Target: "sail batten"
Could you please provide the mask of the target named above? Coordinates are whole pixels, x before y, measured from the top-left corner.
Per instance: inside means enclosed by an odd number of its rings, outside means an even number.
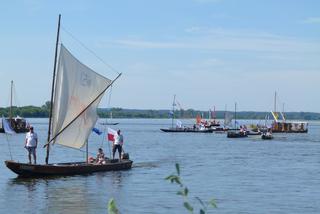
[[[102,98],[107,87],[111,84],[111,80],[102,76],[83,64],[77,59],[61,44],[57,73],[53,109],[52,134],[53,143],[57,143],[65,146],[79,149],[84,146],[91,132],[92,127],[94,126],[98,118],[96,110]]]

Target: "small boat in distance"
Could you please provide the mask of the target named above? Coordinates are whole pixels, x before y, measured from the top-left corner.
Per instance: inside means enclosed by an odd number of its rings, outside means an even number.
[[[102,125],[118,125],[119,123],[120,122],[109,122],[111,121],[112,121],[112,117],[113,119],[112,114],[112,110],[110,113],[110,120],[109,118],[110,121],[107,121],[107,118],[106,121],[106,122],[99,123]]]
[[[273,139],[273,138],[272,134],[264,133],[261,135],[261,139],[265,140],[269,140]]]
[[[18,116],[13,117],[13,104],[12,106],[13,98],[13,81],[11,81],[10,98],[10,103],[9,116],[10,117],[6,118],[3,117],[0,123],[0,133],[5,133],[5,124],[8,124],[10,129],[14,131],[16,133],[24,133],[29,131],[29,123],[23,118],[17,115]]]
[[[275,92],[274,99],[274,111],[271,111],[271,115],[273,116],[274,120],[271,126],[272,128],[272,132],[275,133],[307,133],[308,131],[308,124],[307,122],[299,121],[287,121],[285,117],[284,111],[284,107],[283,106],[283,111],[278,113],[276,109],[277,105],[277,92]],[[281,120],[280,118],[281,115]]]
[[[182,132],[203,133],[212,133],[213,131],[214,130],[206,128],[202,125],[196,125],[196,124],[191,127],[182,126],[182,122],[179,120],[176,121],[176,126],[174,126],[175,116],[176,97],[176,95],[174,95],[172,107],[172,109],[170,113],[171,117],[171,127],[167,128],[161,128],[160,130],[164,132],[173,132],[177,133],[178,132]]]
[[[114,170],[126,170],[131,168],[133,163],[130,159],[116,160],[106,159],[104,164],[98,164],[89,162],[88,153],[88,139],[97,120],[97,108],[105,92],[121,75],[121,72],[113,81],[97,73],[82,63],[69,52],[62,43],[60,46],[59,60],[58,64],[57,62],[61,14],[59,16],[53,75],[51,97],[51,101],[52,105],[50,109],[49,123],[47,143],[45,144],[46,150],[46,155],[45,164],[30,164],[9,160],[5,161],[6,166],[20,177],[66,176],[69,175],[75,175]],[[49,147],[54,143],[70,148],[79,149],[86,146],[86,160],[82,162],[66,162],[49,164]]]
[[[237,103],[235,103],[234,121],[234,126],[235,126],[234,130],[231,131],[231,130],[227,132],[227,138],[237,138],[248,137],[247,131],[242,127],[241,127],[239,131],[236,130],[238,130],[237,126],[236,115],[237,107]]]

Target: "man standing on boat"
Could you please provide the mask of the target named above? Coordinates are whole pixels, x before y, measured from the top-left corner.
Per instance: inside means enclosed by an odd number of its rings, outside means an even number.
[[[28,151],[29,164],[31,164],[31,154],[33,155],[34,163],[35,165],[36,163],[36,150],[38,142],[38,138],[36,133],[34,131],[32,126],[30,126],[29,131],[26,135],[25,143],[25,147]]]
[[[122,136],[120,129],[119,131],[118,129],[117,134],[114,138],[113,147],[113,160],[116,152],[116,150],[118,150],[119,154],[119,161],[121,161],[122,148],[123,142],[123,134]]]

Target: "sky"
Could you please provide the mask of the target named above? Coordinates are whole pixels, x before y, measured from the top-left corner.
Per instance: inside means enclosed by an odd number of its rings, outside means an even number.
[[[274,105],[274,91],[278,94],[278,109],[285,106],[285,111],[305,111],[320,112],[319,86],[320,74],[320,1],[316,0],[165,0],[158,1],[152,0],[87,1],[81,0],[55,1],[23,0],[1,1],[0,26],[0,106],[4,107],[10,105],[10,81],[14,80],[14,105],[20,106],[31,105],[40,106],[50,99],[53,66],[58,14],[62,14],[60,41],[82,62],[99,73],[111,79],[115,78],[118,72],[123,73],[102,101],[100,107],[113,107],[147,109],[170,109],[174,94],[183,109],[209,110],[214,107],[218,110],[228,109],[233,110],[235,101],[239,111],[271,111]]]

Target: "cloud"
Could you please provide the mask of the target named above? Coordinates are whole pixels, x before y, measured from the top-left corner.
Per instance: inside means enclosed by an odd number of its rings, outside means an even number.
[[[140,39],[124,39],[114,41],[119,45],[131,48],[154,49],[194,49],[216,51],[236,51],[263,52],[286,53],[320,53],[320,41],[307,41],[296,38],[283,36],[262,32],[238,30],[228,30],[216,28],[213,29],[209,28],[195,26],[195,27],[186,28],[184,37],[180,37],[179,41],[175,40],[167,41],[156,41]]]
[[[126,46],[130,47],[143,48],[162,49],[182,48],[186,48],[191,47],[188,45],[183,43],[171,42],[160,42],[152,41],[138,40],[134,40],[124,39],[122,40],[116,40],[115,43]]]
[[[308,24],[320,24],[320,17],[309,17],[304,20],[301,22]]]

